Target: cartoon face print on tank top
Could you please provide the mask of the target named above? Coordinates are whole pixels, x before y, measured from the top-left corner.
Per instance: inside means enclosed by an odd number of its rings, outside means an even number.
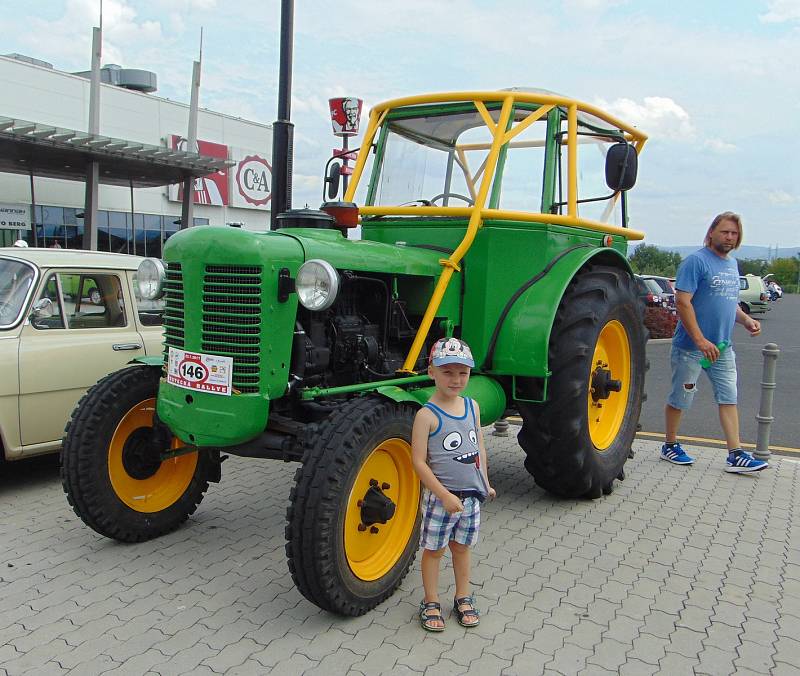
[[[475,464],[480,466],[479,449],[477,435],[475,430],[470,428],[467,433],[467,439],[463,438],[461,433],[457,431],[453,431],[446,436],[443,441],[443,448],[447,451],[453,452],[462,451],[454,455],[452,459],[463,464]]]

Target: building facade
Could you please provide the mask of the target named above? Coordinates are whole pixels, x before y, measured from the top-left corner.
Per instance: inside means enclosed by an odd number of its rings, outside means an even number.
[[[199,110],[196,152],[233,161],[233,167],[195,181],[194,225],[235,226],[257,231],[268,229],[270,219],[272,130],[270,126],[203,109]],[[39,246],[82,247],[85,183],[0,172],[0,213],[25,213],[25,217],[13,221],[0,218],[0,246],[8,246],[19,238],[33,244],[35,227]],[[4,93],[0,116],[85,132],[88,126],[90,82],[85,76],[58,71],[45,63],[11,54],[0,58],[0,87]],[[140,71],[126,71],[115,66],[105,66],[102,80],[118,84],[100,84],[100,135],[175,149],[185,149],[190,106],[147,93],[154,86],[140,87],[143,72],[150,86],[156,75]],[[180,186],[132,189],[102,184],[99,189],[98,249],[160,257],[163,242],[180,228],[181,192]],[[126,87],[126,73],[138,74]]]

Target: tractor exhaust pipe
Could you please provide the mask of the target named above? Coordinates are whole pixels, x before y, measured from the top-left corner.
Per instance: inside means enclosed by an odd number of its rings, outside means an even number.
[[[293,130],[293,125],[290,121],[293,38],[293,18],[294,0],[281,0],[280,63],[279,67],[278,118],[273,125],[271,229],[276,229],[278,215],[291,208],[292,198]]]

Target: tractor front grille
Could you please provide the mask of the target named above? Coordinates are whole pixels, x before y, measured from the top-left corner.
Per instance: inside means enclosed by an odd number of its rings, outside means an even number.
[[[203,281],[203,307],[201,341],[201,352],[232,357],[234,362],[232,380],[233,388],[242,393],[255,393],[259,391],[261,364],[261,330],[262,300],[261,296],[262,266],[206,265]]]
[[[170,346],[183,350],[185,344],[184,317],[184,298],[183,275],[180,263],[168,263],[166,272],[165,293],[165,304],[163,316],[163,322],[165,341],[165,355]]]

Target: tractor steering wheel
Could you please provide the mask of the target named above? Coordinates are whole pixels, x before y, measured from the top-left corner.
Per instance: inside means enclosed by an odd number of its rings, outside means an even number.
[[[451,197],[456,198],[465,202],[470,206],[474,206],[474,201],[469,197],[457,193],[449,192],[443,192],[430,199],[429,201],[432,205],[438,200],[443,199],[447,197]]]

